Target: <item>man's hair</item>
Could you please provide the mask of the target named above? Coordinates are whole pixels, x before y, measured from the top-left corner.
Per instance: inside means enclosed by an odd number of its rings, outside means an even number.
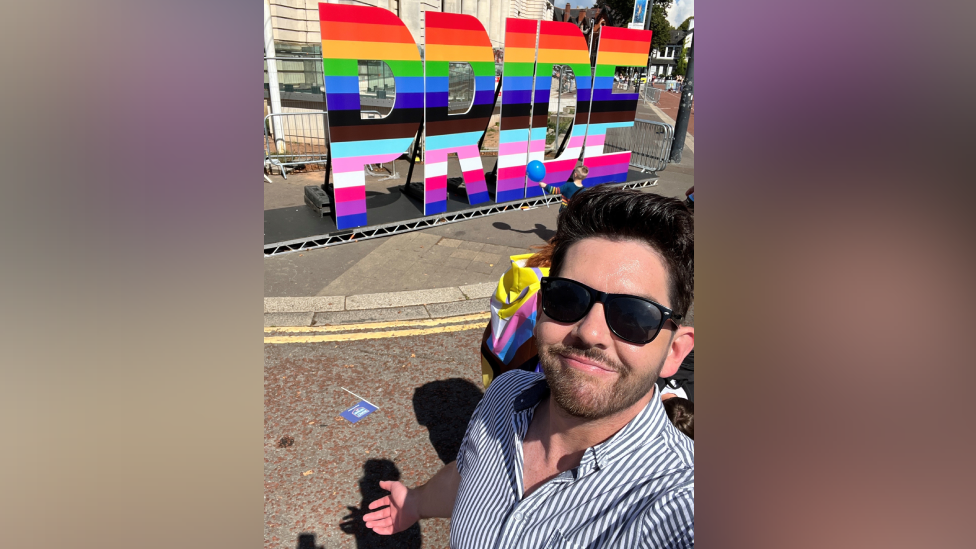
[[[664,408],[669,419],[676,428],[689,437],[694,441],[694,402],[680,397],[673,397],[663,401]]]
[[[648,245],[663,257],[668,276],[669,300],[674,313],[684,319],[693,301],[694,293],[694,229],[693,216],[681,201],[650,193],[598,185],[576,193],[568,206],[558,217],[556,234],[552,241],[551,276],[558,276],[568,249],[574,244],[590,237],[602,237],[615,241],[634,240]]]

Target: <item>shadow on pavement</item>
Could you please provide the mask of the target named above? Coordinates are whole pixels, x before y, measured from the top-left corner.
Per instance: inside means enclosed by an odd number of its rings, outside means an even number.
[[[483,392],[478,386],[467,380],[458,378],[444,380],[438,380],[423,385],[415,390],[413,404],[418,423],[428,429],[430,440],[440,459],[446,464],[456,459],[469,421],[477,405],[483,396]]]
[[[556,231],[553,229],[549,229],[540,223],[536,223],[534,229],[524,230],[518,230],[503,222],[495,222],[491,225],[497,229],[510,231],[525,234],[535,233],[538,237],[547,242],[555,235]]]
[[[388,536],[377,534],[365,526],[362,516],[373,511],[368,508],[369,503],[390,494],[378,486],[379,482],[385,480],[400,480],[400,472],[392,461],[385,459],[370,459],[365,462],[363,476],[359,482],[362,499],[360,507],[347,507],[350,513],[339,526],[344,533],[356,536],[357,549],[375,548],[384,549],[418,549],[423,546],[419,522],[402,532]],[[314,546],[314,535],[307,546],[301,546],[303,533],[299,538],[299,549],[319,549]]]

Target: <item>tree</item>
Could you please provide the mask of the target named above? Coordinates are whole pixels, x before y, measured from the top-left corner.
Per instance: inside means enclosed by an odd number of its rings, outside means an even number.
[[[694,19],[694,16],[690,16],[684,20],[678,28],[679,29],[686,32],[690,29],[689,28],[690,21]]]
[[[687,68],[687,59],[685,49],[682,47],[679,52],[675,59],[676,63],[675,74],[677,75],[686,76]]]
[[[652,35],[651,50],[656,49],[662,53],[670,41],[673,28],[667,18],[667,9],[670,5],[670,2],[664,3],[655,2],[651,10],[650,30],[654,33]]]
[[[601,8],[606,16],[610,25],[617,27],[626,27],[631,20],[633,15],[634,5],[634,0],[597,0],[595,6]],[[666,22],[666,11],[672,4],[672,0],[648,0],[648,4],[653,3],[652,12],[652,26],[653,24],[653,10],[658,9],[664,13]]]

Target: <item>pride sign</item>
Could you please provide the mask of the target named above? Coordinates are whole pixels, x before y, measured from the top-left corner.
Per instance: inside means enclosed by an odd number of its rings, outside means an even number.
[[[489,37],[480,21],[469,15],[426,12],[424,62],[409,30],[391,11],[378,7],[319,3],[326,105],[329,115],[330,157],[334,184],[333,209],[338,230],[367,226],[364,165],[390,162],[405,153],[424,123],[425,140],[424,215],[443,213],[447,207],[447,162],[449,153],[458,155],[470,205],[490,201],[478,144],[490,121],[494,90],[494,58]],[[577,112],[567,147],[558,158],[547,161],[546,183],[564,183],[583,154],[583,163],[591,169],[586,185],[625,181],[631,152],[602,153],[607,128],[633,126],[638,94],[612,94],[614,70],[619,66],[645,67],[652,37],[649,31],[602,27],[594,79],[591,72],[589,49],[581,31],[571,23],[506,18],[496,202],[504,202],[542,194],[536,184],[527,185],[525,167],[531,159],[543,161],[553,65],[568,65],[575,74],[577,85]],[[380,119],[361,118],[358,61],[379,59],[388,65],[394,76],[395,100],[391,113]],[[448,114],[449,63],[468,63],[474,72],[474,102],[466,113]]]

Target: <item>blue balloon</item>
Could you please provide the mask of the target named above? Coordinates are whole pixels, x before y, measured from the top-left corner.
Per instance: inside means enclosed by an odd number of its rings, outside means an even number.
[[[527,166],[526,171],[529,179],[537,183],[543,180],[546,174],[546,169],[544,164],[537,160],[532,160]]]

